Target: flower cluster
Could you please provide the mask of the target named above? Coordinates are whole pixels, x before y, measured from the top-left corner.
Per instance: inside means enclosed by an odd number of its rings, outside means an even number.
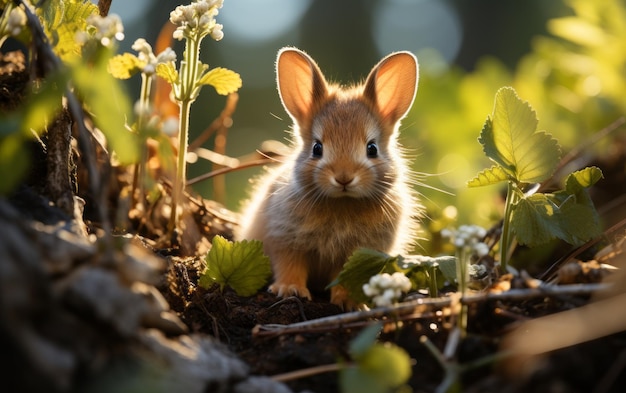
[[[198,0],[186,6],[177,6],[175,10],[170,13],[170,21],[178,27],[173,36],[176,40],[181,40],[186,37],[199,39],[209,34],[214,40],[218,41],[223,38],[223,25],[216,23],[215,16],[220,12],[218,11],[223,5],[223,0]]]
[[[408,292],[411,288],[411,281],[402,273],[396,272],[391,275],[387,273],[378,274],[371,277],[369,283],[363,284],[363,290],[364,294],[372,299],[374,304],[379,307],[389,306],[397,302],[401,297],[403,292]]]
[[[77,40],[82,43],[86,43],[90,39],[94,39],[101,43],[102,46],[109,47],[113,44],[114,40],[121,41],[124,39],[123,26],[122,22],[119,16],[112,14],[104,17],[94,14],[87,18],[88,29],[91,31],[91,35],[84,32],[80,32],[77,37]]]
[[[132,49],[138,52],[138,58],[142,64],[146,64],[142,68],[141,72],[149,76],[154,75],[158,64],[163,64],[176,61],[176,53],[171,48],[167,48],[157,55],[155,56],[151,45],[143,38],[138,38],[132,46]]]
[[[483,257],[489,253],[489,246],[482,241],[486,234],[486,230],[480,226],[474,225],[461,225],[458,230],[450,229],[444,229],[440,232],[442,237],[449,240],[456,248],[469,253],[472,253],[479,257]]]

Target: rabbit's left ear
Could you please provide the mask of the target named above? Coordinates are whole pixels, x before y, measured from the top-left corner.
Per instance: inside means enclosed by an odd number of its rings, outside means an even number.
[[[326,100],[328,93],[327,83],[319,68],[312,58],[302,51],[295,48],[287,48],[281,50],[278,55],[276,68],[277,74],[277,84],[280,97],[285,108],[296,123],[303,127],[310,123],[315,112]]]
[[[364,91],[364,97],[370,101],[378,111],[381,119],[389,124],[394,124],[405,116],[412,105],[417,90],[418,76],[419,71],[417,58],[409,52],[397,52],[386,57],[379,62],[372,70],[366,80]]]

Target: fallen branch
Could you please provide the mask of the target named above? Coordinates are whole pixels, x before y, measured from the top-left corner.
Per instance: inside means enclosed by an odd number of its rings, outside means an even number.
[[[451,306],[456,300],[451,297],[433,298],[419,299],[403,302],[394,306],[374,308],[370,310],[345,313],[287,325],[275,324],[256,325],[253,329],[253,337],[268,337],[313,330],[332,330],[350,327],[356,322],[361,322],[376,319],[388,318],[390,323],[394,323],[401,317],[413,315],[412,319],[433,318],[431,311]],[[587,295],[609,289],[611,286],[607,284],[576,284],[564,286],[545,286],[537,288],[521,289],[514,289],[499,293],[485,293],[466,296],[459,303],[468,305],[487,301],[504,300],[522,300],[540,297],[549,297],[583,295]]]

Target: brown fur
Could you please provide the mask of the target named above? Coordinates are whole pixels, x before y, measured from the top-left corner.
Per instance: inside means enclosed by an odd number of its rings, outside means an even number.
[[[293,48],[285,48],[279,52],[277,63],[278,87],[284,105],[294,122],[293,156],[258,180],[251,199],[243,211],[241,229],[237,238],[263,240],[265,251],[272,261],[274,277],[270,290],[281,296],[292,294],[310,298],[309,288],[323,288],[336,277],[351,254],[360,246],[390,253],[406,252],[415,239],[420,208],[410,184],[410,173],[397,141],[399,120],[405,116],[413,101],[417,85],[417,62],[413,55],[403,52],[389,55],[374,68],[363,85],[348,89],[328,84],[314,61],[305,53]],[[336,285],[331,291],[331,301],[342,306],[350,305],[345,289]],[[379,149],[376,157],[367,157],[367,144],[373,140]],[[323,143],[322,157],[315,157],[311,151],[316,141]]]

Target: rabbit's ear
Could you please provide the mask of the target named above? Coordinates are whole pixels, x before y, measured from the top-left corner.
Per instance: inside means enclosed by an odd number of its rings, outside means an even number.
[[[391,125],[393,125],[407,114],[413,102],[417,90],[418,76],[419,69],[417,60],[415,56],[409,52],[397,52],[386,57],[379,62],[371,71],[366,81],[363,96],[370,101],[378,111],[381,119]]]
[[[326,100],[328,93],[327,83],[319,68],[313,60],[305,53],[295,48],[284,48],[279,51],[276,68],[278,89],[283,105],[295,122],[302,126],[306,126],[310,122],[315,111]]]

